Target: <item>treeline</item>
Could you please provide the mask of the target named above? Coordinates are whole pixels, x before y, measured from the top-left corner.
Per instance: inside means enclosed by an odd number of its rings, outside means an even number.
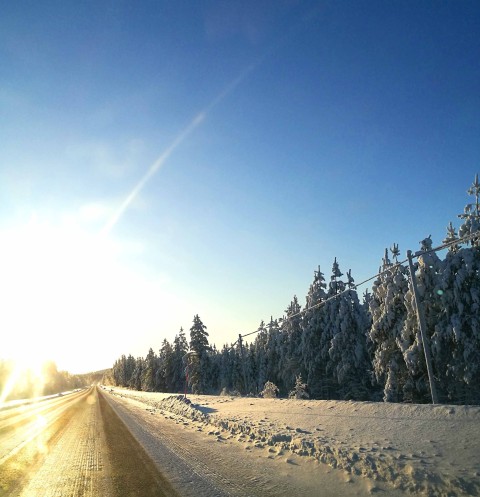
[[[172,345],[164,339],[158,355],[151,348],[146,357],[123,356],[114,363],[112,374],[116,385],[147,391],[180,392],[186,387],[197,393],[235,392],[258,395],[268,380],[278,387],[280,395],[286,395],[294,388],[297,378],[303,379],[311,397],[321,399],[381,400],[399,402],[427,402],[431,401],[425,359],[419,335],[417,315],[408,269],[398,262],[399,248],[395,243],[382,259],[379,275],[373,284],[371,294],[367,291],[360,302],[351,272],[343,274],[335,258],[328,284],[319,267],[307,294],[303,310],[295,295],[281,319],[272,319],[266,324],[261,322],[253,342],[224,345],[221,350],[209,344],[206,328],[197,314],[194,318],[189,341],[181,328]],[[431,348],[433,371],[440,401],[454,403],[480,403],[480,237],[472,237],[480,228],[480,186],[477,176],[468,193],[476,198],[459,216],[463,220],[458,233],[450,222],[444,244],[450,244],[443,260],[433,251],[431,237],[422,240],[414,268],[425,313],[426,326]],[[461,245],[455,241],[470,236],[469,240]],[[188,381],[184,374],[188,364]]]
[[[2,396],[2,400],[26,399],[35,397],[55,394],[60,392],[72,390],[82,387],[86,385],[85,379],[78,375],[72,375],[65,371],[58,371],[56,364],[52,361],[48,361],[42,366],[41,371],[35,371],[31,369],[25,369],[19,370],[14,361],[10,360],[0,360],[0,393]]]

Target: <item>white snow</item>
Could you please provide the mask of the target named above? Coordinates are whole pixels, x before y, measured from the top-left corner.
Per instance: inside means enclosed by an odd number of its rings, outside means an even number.
[[[202,432],[219,441],[227,439],[244,448],[246,452],[263,449],[267,457],[283,465],[293,456],[297,465],[302,460],[307,466],[314,460],[340,470],[346,481],[362,482],[362,488],[368,488],[370,493],[378,490],[395,491],[397,495],[410,493],[441,497],[480,495],[480,406],[417,405],[365,402],[251,398],[189,395],[186,403],[182,396],[168,394],[141,392],[109,387],[110,392],[115,396],[142,402],[152,415],[173,420],[184,428]],[[315,478],[313,472],[309,470],[304,477]],[[356,489],[351,486],[348,495],[355,495]]]

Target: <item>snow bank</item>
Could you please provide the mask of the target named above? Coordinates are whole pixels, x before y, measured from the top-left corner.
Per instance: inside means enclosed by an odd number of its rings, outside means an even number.
[[[480,439],[480,407],[471,407],[388,404],[365,402],[310,401],[279,399],[261,399],[230,397],[192,396],[193,402],[183,397],[115,389],[114,393],[148,404],[152,413],[162,414],[166,417],[177,416],[191,420],[196,429],[217,437],[232,436],[247,449],[264,448],[274,457],[290,453],[312,458],[348,473],[383,482],[401,490],[441,497],[480,495],[480,467],[477,453]]]

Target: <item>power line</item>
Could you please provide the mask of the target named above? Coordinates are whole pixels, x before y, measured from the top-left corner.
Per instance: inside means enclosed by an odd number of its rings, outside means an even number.
[[[392,271],[408,262],[408,258],[402,261],[397,262],[393,265],[368,278],[363,281],[348,288],[330,297],[285,318],[280,318],[282,322],[288,321],[305,313],[313,309],[322,307],[331,301],[350,291],[354,290],[372,280]],[[476,232],[458,239],[456,239],[429,250],[420,250],[413,254],[413,257],[417,258],[423,256],[448,248],[454,245],[465,243],[472,239],[480,236],[480,232]],[[263,331],[259,329],[248,333],[239,335],[239,337],[244,338],[248,336],[256,334]],[[238,340],[230,346],[229,350],[233,349],[239,340]]]

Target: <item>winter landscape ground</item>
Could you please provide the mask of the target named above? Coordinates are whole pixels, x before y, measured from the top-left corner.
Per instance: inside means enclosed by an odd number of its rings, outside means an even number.
[[[253,458],[273,464],[280,475],[288,474],[289,478],[302,480],[302,495],[321,495],[368,495],[375,492],[390,495],[467,496],[480,494],[480,460],[478,449],[480,442],[480,406],[423,405],[319,400],[270,399],[225,396],[189,395],[186,401],[183,396],[106,387],[113,399],[130,410],[142,411],[149,425],[167,421],[176,425],[178,431],[191,432],[193,444],[200,434],[221,446],[224,454],[241,448],[245,457],[236,458],[239,469]]]

